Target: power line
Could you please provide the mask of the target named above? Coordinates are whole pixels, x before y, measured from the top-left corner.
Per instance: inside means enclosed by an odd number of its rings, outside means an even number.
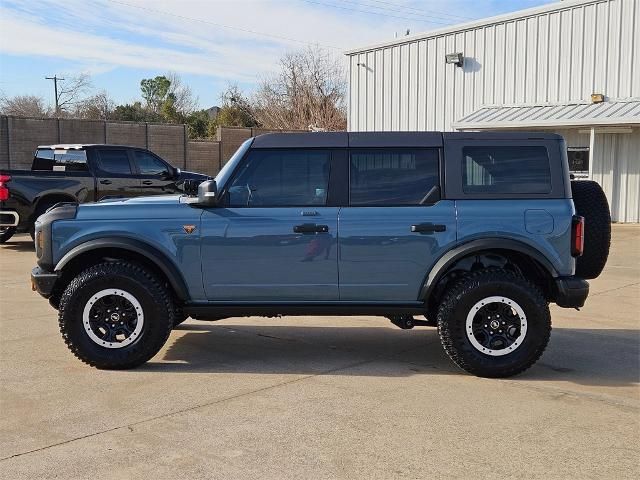
[[[426,23],[445,25],[450,25],[450,22],[445,22],[433,20],[428,20],[420,18],[412,17],[414,18],[402,16],[390,14],[385,12],[379,12],[363,10],[332,4],[317,1],[309,0],[302,0],[308,3],[314,4],[345,10],[357,12],[366,14],[397,18],[407,20],[415,21],[417,20]]]
[[[473,18],[469,17],[452,14],[436,11],[430,11],[409,6],[405,5],[400,5],[392,2],[381,0],[367,0],[367,1],[385,5],[389,5],[397,9],[407,10],[424,13],[431,16],[456,18],[462,20],[473,20]],[[354,1],[349,3],[355,3]],[[383,8],[381,7],[375,7],[378,8]]]
[[[222,28],[239,31],[259,36],[267,37],[280,40],[313,46],[321,46],[327,48],[338,50],[344,50],[340,47],[330,45],[322,44],[315,42],[309,42],[288,37],[261,32],[234,26],[222,24],[192,17],[189,17],[173,13],[141,6],[130,4],[116,0],[105,0],[112,3],[113,3],[154,13],[161,14],[178,18],[185,20],[193,21]]]
[[[388,12],[395,12],[403,15],[407,15],[420,20],[425,19],[425,21],[431,21],[430,19],[447,22],[449,24],[462,21],[457,18],[450,18],[436,12],[430,13],[419,13],[424,11],[413,9],[417,11],[406,11],[398,10],[399,6],[396,8],[374,5],[351,0],[341,0],[343,2],[355,5],[361,7],[376,9],[371,11],[371,13],[379,13],[382,15],[388,16]]]

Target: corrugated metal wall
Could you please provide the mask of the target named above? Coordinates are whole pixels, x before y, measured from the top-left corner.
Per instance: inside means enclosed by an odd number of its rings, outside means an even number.
[[[628,134],[618,133],[596,133],[595,137],[594,148],[591,154],[593,165],[593,180],[597,181],[603,188],[609,200],[612,214],[612,220],[620,222],[640,222],[640,130],[634,129],[633,133]]]
[[[640,0],[586,0],[581,2],[563,2],[538,13],[517,17],[513,16],[498,22],[438,33],[384,47],[374,48],[350,55],[350,84],[349,129],[355,131],[394,130],[451,130],[451,123],[485,105],[495,105],[561,103],[588,99],[592,92],[604,93],[609,98],[640,97]],[[463,52],[465,57],[463,68],[445,64],[445,53]]]

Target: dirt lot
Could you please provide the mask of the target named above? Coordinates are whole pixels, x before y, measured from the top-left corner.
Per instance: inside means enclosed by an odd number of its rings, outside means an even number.
[[[81,364],[67,350],[57,330],[56,312],[29,288],[28,274],[35,258],[28,239],[21,236],[0,247],[0,478],[190,478],[507,478],[640,478],[640,409],[640,227],[619,226],[614,229],[613,251],[605,274],[592,283],[592,294],[582,312],[553,307],[554,330],[549,348],[539,363],[523,375],[509,380],[478,379],[460,372],[444,355],[433,327],[401,331],[382,318],[341,318],[230,319],[214,323],[189,321],[173,332],[164,350],[148,364],[132,372],[98,371]]]

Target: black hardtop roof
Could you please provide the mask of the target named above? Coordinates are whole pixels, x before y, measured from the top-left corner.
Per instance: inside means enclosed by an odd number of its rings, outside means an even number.
[[[397,147],[441,147],[446,139],[471,139],[486,140],[490,139],[521,140],[537,139],[550,140],[562,140],[561,136],[557,134],[542,132],[500,131],[492,131],[490,132],[336,132],[307,132],[285,133],[269,133],[261,135],[255,137],[251,147],[255,149],[268,148],[335,148],[358,147],[362,148]]]
[[[148,150],[143,147],[129,145],[109,144],[93,144],[87,143],[85,144],[61,144],[39,145],[38,144],[37,149],[63,149],[70,150],[74,149],[78,150],[97,147],[106,148],[122,148],[137,149]]]

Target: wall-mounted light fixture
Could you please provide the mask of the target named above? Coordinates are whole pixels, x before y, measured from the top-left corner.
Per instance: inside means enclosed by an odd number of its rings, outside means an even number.
[[[450,53],[445,55],[445,58],[446,64],[453,64],[457,66],[458,67],[462,67],[463,65],[464,57],[462,52],[459,52],[455,53]]]
[[[604,99],[604,94],[598,93],[595,93],[591,94],[591,99],[592,103],[600,103],[604,102],[605,98]]]

